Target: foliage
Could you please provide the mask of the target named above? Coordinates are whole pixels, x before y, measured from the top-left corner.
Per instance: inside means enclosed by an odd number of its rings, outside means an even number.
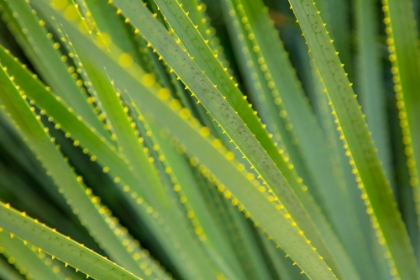
[[[105,279],[419,279],[420,231],[420,94],[420,66],[416,21],[417,1],[403,0],[364,1],[318,0],[261,1],[231,0],[208,1],[208,7],[199,0],[0,0],[2,19],[0,42],[0,152],[0,277],[6,279],[77,279],[84,277]]]

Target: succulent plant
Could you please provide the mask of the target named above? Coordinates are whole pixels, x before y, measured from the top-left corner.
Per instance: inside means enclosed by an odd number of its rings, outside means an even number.
[[[252,1],[238,0],[127,0],[0,0],[2,18],[0,43],[0,279],[62,279],[210,279],[419,279],[420,225],[420,66],[416,20],[418,1],[402,0],[364,1],[326,0]]]

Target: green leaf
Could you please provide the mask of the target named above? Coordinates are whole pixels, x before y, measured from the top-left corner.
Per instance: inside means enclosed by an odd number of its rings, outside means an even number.
[[[171,179],[174,185],[174,189],[182,200],[188,216],[192,216],[192,221],[195,231],[202,241],[207,247],[209,251],[215,251],[215,253],[210,252],[210,256],[218,255],[214,257],[219,260],[219,266],[228,264],[226,271],[232,270],[241,276],[235,276],[237,279],[246,277],[241,272],[233,251],[231,249],[227,239],[223,234],[211,215],[206,206],[206,202],[200,192],[199,187],[191,171],[191,169],[186,158],[175,150],[164,137],[160,133],[161,129],[151,122],[150,127],[151,135],[155,140],[164,158],[166,169],[170,169],[172,175]],[[236,273],[228,272],[231,275]]]
[[[118,0],[113,2],[121,9],[123,13],[167,62],[209,112],[215,118],[251,164],[267,184],[279,197],[308,237],[316,246],[334,268],[338,269],[328,247],[299,201],[284,179],[276,164],[286,164],[272,141],[248,106],[240,92],[231,81],[225,70],[215,58],[210,49],[180,8],[178,4],[169,1],[160,6],[167,18],[173,18],[172,24],[175,29],[175,24],[179,25],[183,33],[180,40],[188,40],[192,42],[191,50],[196,50],[197,53],[187,54],[181,49],[160,25],[156,24],[152,16],[142,4],[135,2]],[[210,70],[205,71],[208,77],[204,76],[201,69],[193,62],[203,61],[200,66]],[[220,85],[220,90],[227,96],[223,96],[216,86]],[[228,100],[234,107],[229,106]],[[276,159],[275,163],[270,156]],[[190,58],[193,54],[194,61]],[[253,128],[252,133],[248,128]]]
[[[290,0],[291,6],[300,24],[322,78],[336,115],[340,130],[353,165],[362,189],[365,193],[364,197],[370,205],[368,209],[378,226],[378,234],[384,238],[382,242],[389,248],[391,261],[396,264],[392,274],[399,274],[402,279],[415,279],[420,277],[411,245],[387,180],[365,121],[354,93],[321,19],[318,14],[313,2],[308,0],[299,1],[295,0]]]
[[[13,280],[22,280],[24,279],[18,271],[14,269],[6,262],[4,258],[0,258],[0,277],[1,275],[2,279]]]
[[[391,156],[389,153],[389,133],[387,129],[386,97],[381,79],[382,73],[380,58],[378,53],[379,43],[376,36],[379,31],[377,24],[378,17],[375,13],[375,2],[371,0],[367,1],[359,1],[354,4],[357,23],[358,59],[357,71],[356,76],[358,83],[359,94],[363,112],[365,113],[369,128],[372,133],[372,137],[377,148],[384,169],[393,188],[393,174],[391,164]]]
[[[24,270],[27,277],[32,277],[36,279],[53,279],[51,280],[63,279],[63,275],[59,273],[54,272],[52,266],[48,266],[43,258],[41,258],[35,248],[31,249],[28,244],[24,244],[23,241],[16,238],[12,238],[11,234],[5,231],[0,231],[0,243],[4,251],[3,254],[10,258],[15,259],[16,264],[14,264]]]
[[[204,254],[194,246],[187,245],[192,244],[188,238],[188,232],[185,231],[185,223],[182,218],[176,210],[175,204],[168,197],[164,185],[160,179],[155,166],[150,160],[145,148],[140,141],[138,129],[134,128],[135,122],[124,112],[129,109],[123,105],[118,93],[109,80],[88,63],[84,63],[88,60],[85,54],[81,53],[81,59],[100,103],[101,103],[113,129],[115,138],[119,149],[127,160],[128,169],[136,170],[141,172],[133,172],[137,183],[135,184],[130,184],[131,190],[142,190],[146,194],[144,198],[166,222],[171,227],[171,236],[176,240],[182,244],[182,251],[190,256],[190,258],[195,257],[194,262],[195,269],[185,273],[193,273],[190,277],[198,277],[193,275],[199,271],[207,276],[213,274],[208,268],[208,264],[204,262],[206,258]],[[142,78],[145,83],[155,82],[155,78],[153,74],[147,74]],[[160,241],[167,237],[163,237],[161,231],[163,227],[157,229],[156,235],[161,235]],[[178,264],[179,269],[182,270],[185,265]],[[156,150],[158,148],[156,141],[153,145]],[[176,255],[178,250],[174,250],[172,254]],[[148,137],[149,131],[147,131],[144,137]],[[171,248],[169,245],[165,248]]]
[[[46,79],[56,93],[63,98],[67,104],[71,107],[98,131],[98,133],[110,140],[109,135],[105,130],[103,125],[99,122],[98,117],[94,114],[93,109],[87,102],[87,95],[82,92],[82,87],[77,85],[81,80],[76,81],[69,73],[74,74],[74,67],[65,63],[68,58],[59,52],[60,43],[51,40],[52,34],[47,31],[44,26],[45,22],[36,17],[36,13],[24,0],[10,1],[6,1],[2,0],[3,6],[7,5],[10,9],[11,15],[18,24],[24,35],[27,42],[25,49],[29,54],[31,58],[35,59],[36,63],[44,79]]]
[[[136,173],[138,178],[133,177],[132,166],[126,163],[124,159],[114,152],[112,147],[105,140],[95,136],[95,131],[88,127],[65,106],[56,99],[26,72],[3,51],[3,59],[9,63],[17,73],[17,79],[22,80],[23,88],[27,89],[29,95],[44,111],[50,118],[56,122],[56,127],[62,127],[66,132],[67,137],[72,137],[77,145],[82,145],[84,153],[90,153],[92,160],[97,160],[104,166],[104,170],[112,172],[115,182],[124,182],[128,185],[120,185],[121,189],[135,209],[153,230],[155,234],[178,264],[179,270],[189,273],[205,272],[209,265],[205,262],[206,258],[195,244],[191,242],[185,228],[181,226],[184,222],[180,218],[167,199],[163,196],[161,191],[158,199],[156,188],[156,184],[160,185],[159,179],[143,167],[134,164],[136,170],[144,170],[147,176]],[[104,105],[105,111],[111,119],[117,130],[116,139],[131,140],[131,147],[127,145],[127,141],[120,146],[126,151],[130,151],[129,158],[139,160],[133,153],[133,149],[143,153],[143,148],[139,142],[137,135],[122,106],[118,108],[115,103],[120,101],[110,82],[104,77],[96,75],[95,70],[87,67],[90,80],[91,89],[100,88],[94,94],[100,93],[98,101]],[[153,203],[154,210],[148,203],[143,201],[143,193],[149,193],[148,197]],[[187,251],[193,261],[189,266],[185,266]],[[149,158],[143,155],[143,164],[150,165]],[[165,233],[164,229],[170,224],[171,231]],[[74,59],[78,59],[77,53],[72,50]],[[82,74],[88,65],[79,68]],[[166,276],[157,270],[161,278]],[[205,275],[212,275],[209,270]],[[146,181],[148,175],[152,180]],[[177,246],[178,242],[184,246]],[[80,65],[81,61],[75,61]],[[153,209],[152,214],[149,209]],[[164,217],[165,223],[161,218]]]
[[[0,98],[12,119],[19,130],[23,135],[25,140],[42,164],[57,186],[59,192],[65,196],[67,202],[72,208],[82,222],[90,231],[100,245],[117,261],[123,264],[131,270],[141,275],[146,272],[141,268],[137,256],[144,256],[150,267],[155,266],[154,262],[147,257],[141,250],[131,237],[124,232],[117,222],[112,220],[109,214],[106,210],[99,202],[98,197],[94,197],[91,190],[85,188],[82,177],[75,174],[55,146],[48,133],[48,129],[43,127],[40,121],[40,117],[34,114],[35,108],[28,106],[25,100],[27,97],[22,89],[14,83],[15,78],[7,75],[7,67],[2,67],[0,74]],[[84,124],[73,115],[62,103],[56,102],[59,106],[53,108],[60,111],[62,117],[66,119],[74,125],[84,128]],[[19,75],[19,79],[26,80],[26,85],[31,83],[39,86],[39,82],[24,75]],[[42,100],[47,103],[53,100],[57,101],[52,96],[47,94]],[[4,50],[0,53],[4,55],[2,61],[9,56]],[[31,92],[35,95],[37,87],[34,87]],[[127,246],[122,244],[130,244],[130,253]],[[155,273],[161,274],[158,268]],[[62,113],[67,111],[68,115]],[[76,141],[75,145],[80,145]],[[91,133],[90,129],[86,129]]]
[[[97,279],[140,279],[124,269],[80,244],[44,225],[11,208],[10,205],[0,202],[0,224],[3,229],[13,233],[20,238],[30,243],[58,259],[76,268],[90,276]]]
[[[383,10],[385,14],[386,31],[388,36],[387,43],[389,47],[390,54],[389,58],[392,64],[392,72],[394,76],[394,89],[396,93],[397,103],[397,107],[399,110],[400,125],[402,130],[403,139],[402,140],[405,146],[405,153],[408,159],[407,166],[409,170],[410,180],[410,184],[413,189],[413,197],[415,204],[415,210],[417,217],[417,226],[420,227],[420,182],[419,178],[420,174],[420,128],[418,124],[420,117],[420,109],[419,111],[420,100],[418,89],[420,85],[420,56],[418,46],[418,31],[415,24],[415,20],[411,1],[403,0],[399,1],[387,0],[383,1]],[[420,245],[418,242],[415,251],[420,252]]]
[[[131,72],[137,69],[134,64],[128,71],[123,71],[119,65],[102,52],[90,52],[89,59],[93,65],[98,65],[97,70],[114,77],[117,88],[128,89],[130,97],[139,109],[145,116],[148,123],[155,121],[168,128],[172,128],[171,131],[177,138],[182,139],[183,146],[204,163],[225,186],[229,186],[229,191],[221,187],[227,197],[236,196],[238,201],[234,200],[236,204],[240,201],[262,227],[288,251],[293,259],[310,275],[317,275],[323,279],[335,278],[313,247],[307,244],[305,238],[285,209],[279,210],[275,207],[284,208],[277,202],[267,203],[273,195],[268,193],[261,187],[250,182],[242,173],[238,172],[238,166],[230,162],[231,154],[222,153],[217,149],[215,149],[210,141],[202,137],[199,132],[181,118],[188,118],[188,113],[177,106],[176,102],[164,103],[157,97],[158,92],[162,98],[169,98],[165,90],[159,90],[155,84],[146,88],[144,84],[138,82],[145,74],[141,71]],[[50,10],[66,28],[66,30],[73,39],[73,44],[78,51],[86,51],[93,48],[92,44],[83,37],[54,11]],[[121,91],[124,99],[125,90]],[[215,145],[220,142],[213,140]],[[280,222],[272,223],[273,219]],[[292,250],[295,245],[297,250]],[[150,90],[156,94],[151,94]],[[287,249],[290,245],[292,248]]]
[[[390,116],[387,110],[387,96],[382,78],[383,74],[383,65],[381,60],[380,47],[380,42],[378,39],[379,28],[378,23],[379,16],[375,10],[375,1],[355,1],[353,6],[356,23],[356,32],[357,48],[355,80],[356,90],[359,94],[359,100],[362,106],[362,110],[366,115],[366,119],[369,129],[372,133],[372,137],[378,150],[378,154],[385,172],[389,181],[395,197],[398,197],[395,181],[395,172],[392,162],[390,135],[388,128]],[[391,277],[386,259],[384,258],[370,258],[377,263],[376,269],[372,273],[370,278],[374,277],[374,273],[384,279]],[[378,239],[371,228],[370,223],[363,213],[364,226],[365,236],[371,236],[372,240]],[[383,248],[379,248],[378,242],[370,242],[366,248],[370,247],[370,251],[380,255],[384,253]],[[407,219],[403,215],[403,219],[407,226]],[[358,211],[365,212],[364,208]],[[394,145],[393,149],[398,150]],[[349,160],[345,159],[346,164]],[[356,195],[359,196],[358,190]]]

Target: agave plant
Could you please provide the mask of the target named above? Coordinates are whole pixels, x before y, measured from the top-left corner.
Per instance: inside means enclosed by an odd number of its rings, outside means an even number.
[[[0,279],[82,279],[258,279],[419,279],[420,231],[420,94],[420,62],[416,22],[417,0],[383,0],[381,4],[371,0],[291,0],[287,1],[237,0],[206,1],[193,0],[0,0],[2,15],[0,57],[0,160]]]

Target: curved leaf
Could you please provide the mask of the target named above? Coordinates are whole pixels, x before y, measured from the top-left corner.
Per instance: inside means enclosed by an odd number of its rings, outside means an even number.
[[[72,240],[68,237],[62,235],[42,224],[11,208],[10,205],[0,202],[0,226],[4,229],[14,234],[24,240],[34,245],[47,253],[68,264],[80,270],[86,274],[94,278],[101,279],[129,280],[130,279],[134,280],[139,278],[103,257],[88,249]]]

